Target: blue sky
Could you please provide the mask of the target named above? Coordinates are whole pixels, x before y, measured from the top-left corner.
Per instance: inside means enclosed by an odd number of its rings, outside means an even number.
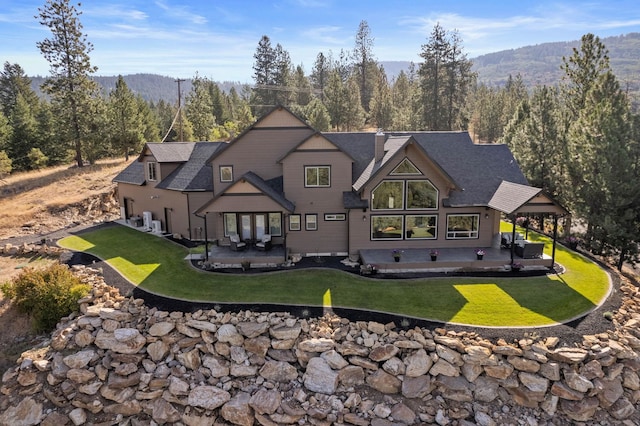
[[[576,40],[589,31],[601,37],[640,32],[640,6],[636,0],[554,1],[485,1],[367,0],[196,0],[188,1],[166,0],[87,0],[82,2],[80,18],[89,41],[93,43],[92,64],[98,67],[97,75],[152,73],[188,79],[196,74],[218,81],[230,80],[251,83],[253,56],[262,34],[269,36],[274,47],[278,42],[288,51],[294,64],[302,64],[308,74],[319,51],[337,57],[341,49],[352,50],[359,23],[364,19],[368,22],[374,41],[374,54],[379,61],[402,60],[419,62],[419,54],[436,22],[448,30],[457,30],[462,38],[464,50],[470,58],[487,53],[546,42]],[[34,18],[46,0],[0,0],[0,61],[20,64],[27,75],[48,75],[49,67],[35,45],[52,34]]]

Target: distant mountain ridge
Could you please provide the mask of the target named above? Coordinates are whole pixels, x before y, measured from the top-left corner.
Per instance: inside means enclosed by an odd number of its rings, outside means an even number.
[[[561,67],[563,56],[567,57],[572,54],[572,48],[580,46],[580,40],[564,42],[554,42],[522,47],[483,55],[473,58],[473,69],[478,75],[479,81],[492,86],[503,86],[510,76],[521,75],[526,86],[547,85],[551,86],[559,83],[563,75]],[[609,52],[611,66],[624,89],[628,91],[636,101],[640,99],[640,33],[631,33],[624,35],[601,38]],[[153,74],[132,74],[123,76],[130,89],[149,101],[157,102],[161,99],[170,103],[177,103],[178,89],[175,78]],[[401,70],[408,71],[411,61],[378,61],[384,68],[390,81],[397,77]],[[117,76],[93,77],[107,92],[115,87]],[[32,77],[32,88],[39,94],[44,77]],[[219,82],[220,88],[227,92],[232,87],[240,88],[240,82]],[[191,80],[188,79],[181,84],[181,90],[183,97],[191,90]]]

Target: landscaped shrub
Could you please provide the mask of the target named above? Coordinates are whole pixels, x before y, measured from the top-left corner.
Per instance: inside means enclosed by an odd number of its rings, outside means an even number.
[[[45,269],[25,268],[13,281],[2,284],[0,288],[6,297],[12,300],[21,312],[29,314],[33,321],[32,326],[36,332],[44,332],[51,331],[62,317],[67,316],[78,308],[77,301],[88,293],[91,287],[87,284],[83,284],[64,264],[54,264]]]

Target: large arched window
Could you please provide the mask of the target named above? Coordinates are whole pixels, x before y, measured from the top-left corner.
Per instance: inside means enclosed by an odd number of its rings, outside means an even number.
[[[409,180],[406,182],[407,186],[407,209],[436,209],[438,205],[438,191],[429,180]]]
[[[372,192],[372,201],[371,205],[373,210],[402,210],[404,207],[404,181],[400,180],[388,180],[380,183]]]
[[[432,183],[428,180],[387,180],[383,181],[373,190],[371,195],[372,199],[371,205],[373,210],[418,210],[437,209],[438,205],[438,191]]]

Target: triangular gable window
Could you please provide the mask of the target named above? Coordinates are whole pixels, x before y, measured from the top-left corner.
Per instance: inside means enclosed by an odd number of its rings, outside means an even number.
[[[421,171],[408,159],[406,158],[389,174],[394,175],[422,175]]]

